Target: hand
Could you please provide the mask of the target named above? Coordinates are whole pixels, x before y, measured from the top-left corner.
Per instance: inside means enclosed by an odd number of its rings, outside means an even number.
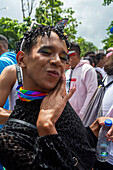
[[[106,135],[107,140],[110,141],[110,139],[113,143],[113,118],[109,117],[100,117],[97,119],[96,120],[90,127],[94,133],[97,138],[98,136],[99,131],[101,127],[101,126],[105,125],[104,121],[107,119],[111,119],[112,121],[112,125],[109,130],[107,134]]]
[[[74,87],[70,90],[68,94],[66,94],[66,79],[64,75],[63,75],[61,79],[56,88],[49,93],[43,100],[40,107],[40,110],[37,122],[37,126],[38,132],[40,136],[53,134],[57,134],[56,127],[55,129],[55,124],[58,119],[62,113],[62,111],[63,111],[67,101],[70,99],[74,92],[75,92],[76,88]]]
[[[106,137],[108,141],[112,141],[113,143],[113,118],[109,118],[109,117],[107,118],[112,120],[112,125],[109,130],[107,134],[106,133]]]

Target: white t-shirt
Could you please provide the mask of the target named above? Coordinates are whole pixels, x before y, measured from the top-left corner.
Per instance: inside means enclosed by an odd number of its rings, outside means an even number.
[[[113,83],[107,88],[106,88],[102,103],[102,115],[106,117],[106,116],[113,117]],[[113,144],[111,141],[110,146],[110,150],[108,163],[112,164],[113,166]],[[106,85],[112,81],[113,79],[113,75],[111,76],[107,76],[105,80],[104,85]]]
[[[105,74],[106,76],[106,71],[105,73],[104,68],[96,67],[95,70],[99,72],[102,76],[104,78]]]

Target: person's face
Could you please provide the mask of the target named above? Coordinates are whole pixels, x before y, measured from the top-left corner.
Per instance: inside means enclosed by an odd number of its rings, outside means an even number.
[[[65,70],[67,70],[71,68],[71,59],[69,59],[69,60],[66,64]]]
[[[66,57],[67,53],[67,47],[65,41],[60,39],[56,33],[52,32],[51,31],[51,35],[49,39],[48,36],[38,38],[38,42],[32,49],[29,55],[24,54],[26,55],[25,56],[23,60],[25,65],[23,69],[24,77],[24,82],[23,87],[24,89],[33,90],[37,91],[48,92],[54,88],[56,86],[65,70],[66,62],[62,58]]]
[[[4,48],[3,43],[4,42],[0,42],[0,56],[4,53],[8,51],[8,45],[5,43],[5,45],[7,48],[7,49]]]
[[[76,51],[75,53],[71,58],[71,68],[75,68],[78,63],[78,59]]]

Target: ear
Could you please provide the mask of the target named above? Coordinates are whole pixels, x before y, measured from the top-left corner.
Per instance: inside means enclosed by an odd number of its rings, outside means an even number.
[[[19,66],[23,68],[23,67],[27,66],[25,64],[25,53],[23,51],[19,51],[17,54],[16,59]]]

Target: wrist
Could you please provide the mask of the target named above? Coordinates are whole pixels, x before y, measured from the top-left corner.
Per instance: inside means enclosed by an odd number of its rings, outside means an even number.
[[[35,125],[37,125],[37,129],[39,134],[39,136],[43,136],[48,135],[57,134],[56,127],[55,129],[55,124],[54,124],[49,120],[45,121],[37,120],[37,124]]]

